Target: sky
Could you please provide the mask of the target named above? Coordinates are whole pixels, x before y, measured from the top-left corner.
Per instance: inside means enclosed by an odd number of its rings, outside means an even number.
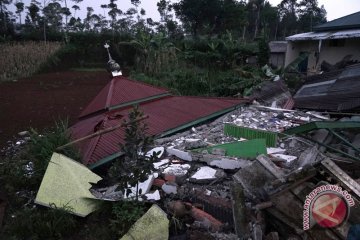
[[[327,12],[327,20],[330,21],[340,17],[348,15],[352,13],[360,11],[360,0],[318,0],[319,6],[324,5]],[[94,8],[95,12],[99,14],[104,14],[102,9],[100,7],[101,4],[108,4],[110,0],[85,0],[79,5],[81,9],[76,15],[82,18],[86,17],[86,7],[90,6]],[[156,4],[157,4],[158,0],[142,0],[142,3],[140,7],[146,10],[146,15],[156,21],[160,19]],[[119,8],[124,11],[132,7],[130,0],[118,0],[117,3]],[[281,0],[268,0],[271,4],[275,6],[281,2]],[[25,5],[29,5],[30,0],[23,0]],[[69,8],[73,5],[71,1],[72,0],[68,0]],[[175,2],[179,0],[171,0]],[[15,8],[10,8],[11,11]]]

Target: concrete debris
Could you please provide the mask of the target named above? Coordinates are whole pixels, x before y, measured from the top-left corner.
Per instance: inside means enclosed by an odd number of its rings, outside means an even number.
[[[168,159],[164,159],[158,162],[153,163],[155,169],[161,169],[159,168],[169,163],[171,161]]]
[[[300,156],[299,158],[298,165],[299,167],[303,167],[307,165],[311,165],[315,163],[317,159],[318,154],[319,152],[316,146],[309,148],[304,151],[303,152]]]
[[[297,159],[297,158],[298,157],[289,155],[281,154],[272,154],[272,156],[274,156],[283,160],[284,160],[289,163],[290,162],[291,162]]]
[[[159,190],[154,191],[156,192],[145,194],[146,199],[150,201],[152,200],[157,201],[159,201],[161,198]]]
[[[271,148],[267,148],[267,154],[281,154],[286,152],[286,149],[280,148],[273,148],[269,147]]]
[[[169,155],[173,155],[183,160],[190,161],[192,161],[192,157],[191,157],[190,153],[176,149],[172,147],[168,148],[165,150],[167,151]]]
[[[162,190],[167,194],[177,194],[177,186],[174,184],[173,184],[166,183],[162,185]]]
[[[183,177],[187,175],[188,171],[191,167],[189,164],[172,164],[165,168],[162,173],[168,175],[172,175],[178,177]]]
[[[133,199],[131,198],[136,198],[136,191],[138,188],[138,194],[141,195],[147,194],[150,190],[152,185],[155,178],[153,174],[151,174],[148,178],[148,179],[143,182],[138,182],[138,186],[136,186],[132,187],[127,190],[124,191],[126,191],[130,190],[130,194],[128,195],[124,194],[124,198],[128,198]]]
[[[154,148],[151,150],[147,152],[145,156],[148,157],[152,156],[155,152],[155,154],[157,158],[161,158],[165,150],[164,147],[157,147],[155,148]]]
[[[19,132],[18,135],[22,137],[27,136],[29,135],[29,131],[21,131],[23,132]]]
[[[225,174],[223,171],[214,169],[210,167],[204,166],[206,167],[201,167],[196,173],[191,176],[189,180],[193,182],[200,183],[205,183],[210,182],[214,180],[225,176]]]
[[[204,140],[198,139],[185,139],[185,143],[184,145],[187,150],[199,148],[207,146],[208,144],[203,141]]]
[[[348,140],[346,144],[340,143],[331,130],[319,129],[299,135],[293,134],[283,134],[284,130],[315,121],[329,119],[328,115],[315,112],[306,112],[254,105],[237,109],[210,123],[194,127],[187,131],[155,141],[157,147],[146,153],[148,157],[157,152],[159,160],[152,164],[156,170],[145,182],[139,182],[140,200],[156,202],[166,210],[165,212],[155,205],[138,221],[123,239],[168,239],[169,223],[165,213],[170,214],[189,231],[188,236],[198,236],[202,232],[208,234],[209,239],[259,239],[272,240],[297,238],[302,239],[344,239],[344,231],[348,225],[342,229],[337,228],[335,233],[326,229],[319,230],[315,228],[308,231],[302,231],[302,215],[305,198],[317,186],[329,183],[335,183],[346,187],[353,195],[360,196],[360,186],[350,177],[357,176],[358,171],[353,166],[347,156],[334,155],[310,140],[314,140],[342,150],[355,158],[360,158],[359,153],[356,149],[360,147],[360,133],[341,129],[341,134]],[[131,201],[136,195],[136,187],[131,188],[131,194],[126,197],[117,185],[89,190],[88,181],[80,186],[87,199],[91,191],[93,200],[117,201],[126,198]],[[84,216],[95,210],[97,205],[91,205],[76,191],[71,191],[71,196],[80,199],[81,206],[74,205],[75,210]],[[53,188],[39,191],[44,202],[54,201]],[[226,135],[229,124],[235,128],[230,131],[243,131],[249,135],[240,134],[236,137]],[[78,171],[88,174],[94,182],[101,178],[81,167]],[[26,140],[17,138],[13,147],[20,149]],[[25,167],[30,177],[34,166],[29,162]],[[62,204],[69,197],[67,192],[65,199],[60,198]],[[349,217],[349,222],[353,221],[354,217]],[[319,237],[323,232],[325,237]],[[353,119],[349,117],[345,122]],[[50,180],[46,177],[45,182]],[[350,147],[350,142],[354,148]]]
[[[252,163],[251,162],[251,161],[239,159],[232,159],[226,158],[222,158],[218,160],[214,160],[210,162],[209,163],[210,166],[215,166],[222,169],[227,170],[232,170],[242,168],[247,166]]]

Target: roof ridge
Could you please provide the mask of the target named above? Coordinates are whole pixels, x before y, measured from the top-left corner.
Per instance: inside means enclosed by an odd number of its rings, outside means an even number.
[[[164,90],[170,92],[170,90],[166,88],[152,85],[144,82],[142,81],[132,79],[122,76],[119,76],[115,77],[111,80],[115,80],[117,78],[121,80],[125,80],[136,83],[149,87],[155,88],[160,90]]]

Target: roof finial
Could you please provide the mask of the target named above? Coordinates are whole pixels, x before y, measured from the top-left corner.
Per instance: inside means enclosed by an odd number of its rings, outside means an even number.
[[[108,66],[109,71],[111,72],[113,77],[117,76],[121,76],[122,74],[122,72],[119,64],[114,60],[112,58],[109,50],[110,46],[107,42],[106,42],[104,46],[106,49],[109,57]]]

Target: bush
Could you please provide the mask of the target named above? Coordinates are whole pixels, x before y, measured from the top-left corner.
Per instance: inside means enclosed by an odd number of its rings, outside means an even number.
[[[48,208],[44,209],[37,207],[24,207],[23,209],[19,210],[12,214],[13,216],[8,224],[6,224],[4,231],[7,235],[7,239],[34,239],[32,240],[40,239],[63,239],[69,237],[73,235],[78,225],[77,219],[72,215],[68,213],[69,209],[63,208]]]

